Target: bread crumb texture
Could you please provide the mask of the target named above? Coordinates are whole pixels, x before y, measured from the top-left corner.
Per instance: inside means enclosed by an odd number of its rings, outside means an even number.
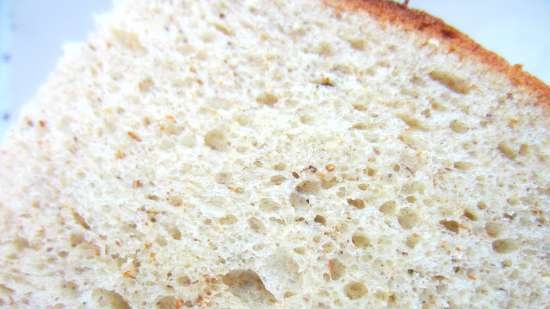
[[[86,43],[69,46],[59,65],[14,126],[0,150],[0,308],[154,308],[171,309],[194,308],[548,308],[550,304],[550,122],[548,106],[537,103],[537,95],[511,84],[509,79],[474,58],[461,57],[441,47],[439,41],[375,19],[365,11],[336,10],[317,1],[214,0],[210,1],[138,1],[117,1],[112,12],[99,18],[98,29]]]

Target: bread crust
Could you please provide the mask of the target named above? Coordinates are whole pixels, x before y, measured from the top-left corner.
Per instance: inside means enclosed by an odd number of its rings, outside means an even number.
[[[484,48],[469,37],[438,18],[430,15],[420,10],[408,8],[406,5],[387,0],[323,0],[325,4],[338,10],[364,11],[382,22],[400,25],[406,31],[413,31],[440,40],[448,51],[457,54],[460,58],[474,57],[491,69],[505,75],[514,85],[524,89],[536,97],[539,104],[550,108],[550,87],[537,78],[524,71],[520,64],[512,65],[495,53]]]

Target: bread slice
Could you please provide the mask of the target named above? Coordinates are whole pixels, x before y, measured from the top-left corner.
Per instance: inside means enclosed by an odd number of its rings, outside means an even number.
[[[86,43],[70,46],[52,75],[12,129],[0,152],[0,306],[7,308],[402,308],[548,308],[550,304],[550,133],[550,89],[545,84],[514,67],[438,19],[395,3],[373,0],[320,1],[314,0],[181,1],[117,1],[112,12],[100,19],[97,30]]]

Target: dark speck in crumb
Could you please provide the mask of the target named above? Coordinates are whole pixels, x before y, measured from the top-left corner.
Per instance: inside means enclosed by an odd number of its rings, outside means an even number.
[[[6,113],[2,114],[2,120],[4,121],[8,121],[10,119],[10,115],[9,113]]]

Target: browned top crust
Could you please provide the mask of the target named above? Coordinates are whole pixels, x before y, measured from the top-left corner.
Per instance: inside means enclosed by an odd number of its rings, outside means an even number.
[[[448,25],[440,19],[432,16],[422,11],[409,8],[406,5],[387,0],[323,0],[326,4],[338,10],[363,10],[367,12],[372,16],[383,22],[400,25],[405,31],[415,31],[441,40],[448,51],[456,54],[460,57],[474,57],[486,65],[491,69],[506,75],[513,84],[522,88],[532,93],[537,99],[539,103],[550,107],[550,87],[540,80],[526,72],[522,70],[522,65],[511,65],[501,57],[494,53],[485,49],[466,35],[454,28]]]

